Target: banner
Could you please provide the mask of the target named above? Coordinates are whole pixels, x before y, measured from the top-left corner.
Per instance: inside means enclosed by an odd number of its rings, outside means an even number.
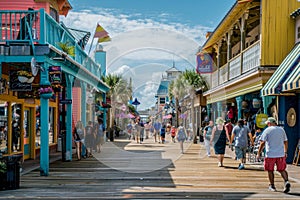
[[[197,54],[197,65],[196,69],[197,73],[202,74],[208,73],[212,73],[213,69],[213,61],[210,55],[207,53],[199,52],[201,53]]]

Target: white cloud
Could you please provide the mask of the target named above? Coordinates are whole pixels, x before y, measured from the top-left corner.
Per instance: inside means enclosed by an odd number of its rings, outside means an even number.
[[[63,22],[69,27],[75,28],[91,32],[93,34],[98,22],[105,28],[113,40],[107,43],[103,43],[104,49],[107,53],[107,73],[113,73],[120,74],[127,78],[131,77],[135,91],[141,101],[139,108],[146,108],[154,104],[154,97],[161,79],[162,73],[172,66],[172,61],[179,63],[181,67],[193,67],[196,63],[195,53],[198,49],[199,45],[205,41],[205,33],[211,28],[200,26],[189,26],[185,24],[178,23],[174,23],[168,20],[168,14],[164,13],[158,16],[152,17],[145,17],[142,13],[124,14],[112,9],[93,8],[93,11],[89,10],[71,11],[66,18],[62,18]],[[90,39],[89,43],[93,42]]]
[[[120,75],[122,75],[122,76],[127,73],[130,73],[130,76],[134,76],[135,74],[133,70],[132,70],[130,66],[126,65],[122,65],[122,66],[113,71],[109,71],[109,73]]]

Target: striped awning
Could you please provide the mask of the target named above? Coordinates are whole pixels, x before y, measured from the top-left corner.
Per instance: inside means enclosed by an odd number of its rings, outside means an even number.
[[[282,91],[287,92],[293,90],[300,89],[300,64],[298,61],[298,64],[295,70],[294,70],[283,84],[282,89]]]
[[[294,88],[287,85],[285,90],[283,88],[284,83],[292,83],[292,87],[294,82],[296,87],[297,83],[299,89],[299,72],[300,50],[300,43],[297,43],[295,46],[283,61],[277,69],[273,74],[269,80],[264,86],[261,91],[262,96],[277,95],[284,91],[287,91],[291,88],[295,89]],[[297,80],[292,79],[296,77]]]

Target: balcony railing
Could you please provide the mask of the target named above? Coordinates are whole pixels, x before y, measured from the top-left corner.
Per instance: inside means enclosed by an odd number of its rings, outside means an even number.
[[[211,78],[211,88],[213,88],[237,77],[244,73],[256,68],[260,65],[260,41],[258,41],[246,49],[240,54],[231,59],[228,63],[219,68],[219,70],[213,72]]]
[[[222,66],[219,71],[219,84],[221,84],[227,81],[228,81],[228,64],[226,64]]]
[[[257,42],[252,45],[243,52],[243,58],[242,73],[244,73],[259,66],[260,62],[260,44],[258,40]]]
[[[89,71],[97,76],[101,76],[101,72],[99,69],[99,65],[92,60],[82,48],[78,44],[79,41],[76,40],[65,27],[58,23],[49,15],[45,12],[43,8],[39,10],[31,11],[19,11],[15,10],[7,11],[0,11],[0,44],[20,43],[25,42],[29,43],[33,47],[38,44],[50,44],[60,50],[59,42],[68,44],[75,47],[75,56],[73,57],[69,55],[72,59],[84,67]]]

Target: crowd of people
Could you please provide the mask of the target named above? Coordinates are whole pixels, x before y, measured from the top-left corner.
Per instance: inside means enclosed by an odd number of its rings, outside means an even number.
[[[84,127],[83,123],[80,121],[77,122],[74,129],[73,134],[74,141],[76,146],[76,150],[77,160],[81,160],[81,158],[85,158],[93,156],[92,155],[93,150],[96,152],[100,153],[101,151],[101,147],[104,143],[104,135],[105,129],[103,125],[103,120],[100,118],[98,118],[97,122],[94,123],[91,121],[88,122],[87,126]]]
[[[219,167],[223,167],[224,156],[227,143],[230,148],[235,150],[235,156],[239,163],[238,169],[240,170],[245,169],[246,157],[246,153],[251,151],[256,154],[256,159],[260,161],[263,153],[264,155],[264,169],[268,172],[269,186],[269,191],[276,191],[276,188],[274,184],[274,171],[276,165],[276,170],[280,173],[284,181],[284,193],[289,193],[291,185],[288,180],[288,174],[286,170],[286,162],[288,143],[286,134],[283,128],[278,126],[275,118],[269,117],[265,123],[267,127],[263,130],[257,127],[256,126],[254,135],[247,125],[246,121],[242,119],[237,121],[236,125],[233,125],[231,121],[226,122],[221,118],[217,118],[215,123],[209,120],[208,124],[203,124],[203,134],[205,147],[207,156],[211,157],[211,146],[213,146],[215,155],[217,155]]]
[[[275,118],[270,117],[266,122],[266,127],[264,130],[256,126],[254,134],[249,128],[245,120],[241,119],[234,124],[231,120],[225,120],[220,117],[213,121],[204,121],[201,128],[198,136],[202,136],[207,157],[211,157],[211,148],[218,159],[217,167],[224,167],[224,157],[227,145],[235,154],[235,159],[239,161],[238,169],[241,170],[245,169],[246,157],[247,152],[255,153],[257,161],[261,161],[263,154],[264,158],[264,168],[268,173],[269,183],[269,191],[277,191],[274,182],[274,171],[275,167],[281,174],[284,181],[284,193],[289,192],[291,185],[288,180],[288,175],[286,168],[287,137],[283,128],[277,126]],[[194,136],[190,125],[186,128],[182,123],[177,127],[173,126],[169,123],[161,123],[160,120],[143,122],[138,116],[126,126],[126,132],[129,140],[133,140],[142,145],[145,139],[153,139],[155,143],[166,144],[166,136],[170,136],[170,142],[179,143],[180,151],[183,155],[184,151],[184,147],[183,143],[186,141],[191,141]],[[93,151],[100,153],[101,147],[104,143],[104,130],[102,118],[98,118],[98,122],[94,124],[90,121],[85,128],[80,120],[76,125],[73,134],[76,147],[78,161],[83,157],[87,157],[91,156]]]

